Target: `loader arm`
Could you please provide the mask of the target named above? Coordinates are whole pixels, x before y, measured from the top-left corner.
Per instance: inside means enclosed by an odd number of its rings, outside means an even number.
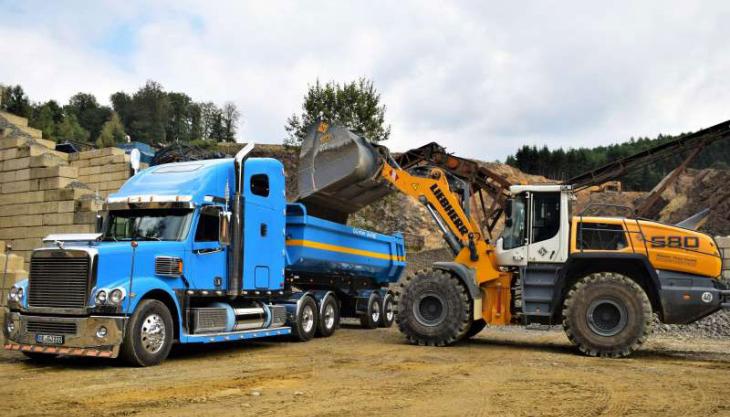
[[[482,236],[478,225],[471,217],[467,215],[458,197],[451,189],[445,172],[439,168],[432,168],[427,177],[415,175],[388,162],[384,162],[380,175],[395,188],[399,191],[423,204],[433,218],[455,256],[454,262],[461,264],[475,271],[476,285],[500,278],[500,272],[497,268],[494,253],[494,248]]]

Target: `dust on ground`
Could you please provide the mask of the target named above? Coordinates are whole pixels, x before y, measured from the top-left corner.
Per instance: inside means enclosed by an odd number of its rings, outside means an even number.
[[[679,340],[662,337],[654,338],[640,351],[628,359],[588,358],[577,354],[560,331],[531,331],[519,328],[487,329],[471,341],[447,348],[430,348],[407,345],[397,329],[362,330],[351,326],[340,329],[333,337],[302,343],[279,341],[188,347],[179,347],[163,365],[149,368],[130,368],[113,361],[65,358],[50,364],[36,364],[16,352],[0,352],[0,390],[4,416],[197,416],[250,415],[327,416],[355,415],[444,416],[455,415],[488,416],[595,416],[600,415],[651,416],[681,415],[686,416],[730,415],[727,392],[730,385],[730,341],[705,339]]]

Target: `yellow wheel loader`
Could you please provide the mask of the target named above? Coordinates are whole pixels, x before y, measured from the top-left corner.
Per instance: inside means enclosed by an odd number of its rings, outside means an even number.
[[[629,217],[592,217],[573,213],[574,187],[566,184],[493,186],[495,182],[504,185],[506,181],[482,170],[473,162],[448,155],[432,143],[426,153],[405,152],[398,161],[382,146],[371,144],[343,127],[320,122],[313,126],[302,144],[298,181],[300,199],[313,214],[344,223],[348,215],[396,190],[424,204],[454,254],[454,261],[434,263],[433,267],[402,278],[395,290],[398,328],[412,344],[446,346],[477,334],[485,325],[532,324],[561,324],[571,342],[589,356],[623,357],[629,355],[643,343],[651,331],[654,314],[664,323],[690,323],[729,306],[730,293],[720,279],[722,259],[713,238],[695,230]],[[498,209],[483,218],[490,234],[498,216],[504,214],[504,230],[492,244],[470,213],[475,190],[487,190]]]

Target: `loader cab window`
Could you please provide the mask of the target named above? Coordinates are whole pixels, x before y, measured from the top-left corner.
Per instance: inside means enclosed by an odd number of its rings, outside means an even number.
[[[269,179],[268,175],[264,174],[251,175],[250,186],[252,194],[263,197],[269,197]]]
[[[526,209],[526,194],[520,194],[511,199],[509,205],[507,212],[507,216],[505,220],[505,227],[502,233],[503,243],[503,248],[507,250],[516,248],[525,245],[527,224]]]
[[[195,242],[217,242],[219,239],[219,218],[220,208],[212,206],[204,206],[201,210],[195,237]]]
[[[541,242],[552,238],[557,235],[560,228],[560,192],[543,192],[541,193],[533,193],[532,232],[532,243]]]
[[[618,224],[590,223],[578,223],[576,245],[578,250],[620,250],[626,248],[628,244],[626,238],[626,234],[622,226]]]

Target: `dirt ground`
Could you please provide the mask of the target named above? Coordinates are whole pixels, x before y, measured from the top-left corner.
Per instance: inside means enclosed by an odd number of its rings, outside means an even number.
[[[351,326],[340,329],[332,338],[300,343],[276,341],[174,349],[172,357],[160,366],[140,369],[126,367],[113,361],[65,358],[48,365],[30,362],[17,352],[0,352],[0,395],[3,416],[209,416],[232,415],[342,416],[346,415],[413,416],[455,415],[478,416],[596,416],[600,415],[647,416],[695,416],[730,415],[730,341],[702,339],[684,340],[656,338],[631,358],[618,360],[590,358],[577,355],[561,332],[514,329],[487,329],[470,342],[448,348],[427,348],[407,345],[395,328],[370,331]]]

